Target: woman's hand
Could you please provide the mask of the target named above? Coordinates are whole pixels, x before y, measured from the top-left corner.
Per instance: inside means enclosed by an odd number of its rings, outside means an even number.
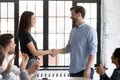
[[[105,70],[103,66],[100,64],[101,65],[96,68],[96,72],[100,75],[104,75],[105,74]]]

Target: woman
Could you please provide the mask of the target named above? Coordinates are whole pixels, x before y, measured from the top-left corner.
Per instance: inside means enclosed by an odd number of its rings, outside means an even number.
[[[49,54],[53,55],[52,54],[52,50],[44,50],[46,51],[42,50],[38,50],[36,42],[33,38],[31,34],[31,28],[34,27],[34,26],[36,22],[35,16],[33,12],[27,11],[25,11],[21,16],[21,17],[18,29],[18,36],[20,40],[20,42],[21,52],[26,53],[28,54],[29,58],[28,65],[27,63],[27,68],[35,61],[37,60],[37,56]]]
[[[113,64],[115,64],[116,68],[115,70],[114,68],[114,71],[111,77],[109,78],[105,72],[105,70],[101,64],[100,65],[97,69],[97,71],[96,71],[100,76],[100,80],[120,80],[120,48],[119,48],[115,49],[115,50],[111,58]]]

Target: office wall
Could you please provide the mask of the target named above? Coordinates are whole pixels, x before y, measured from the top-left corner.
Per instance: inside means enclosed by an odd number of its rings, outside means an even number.
[[[120,0],[102,0],[101,3],[101,16],[102,14],[101,19],[101,36],[102,34],[101,40],[101,44],[102,42],[101,47],[102,52],[101,50],[102,55],[101,53],[102,59],[101,57],[102,61],[102,64],[106,66],[107,67],[108,67],[107,73],[110,77],[112,73],[112,72],[115,67],[111,62],[111,57],[113,52],[116,47],[120,47]]]

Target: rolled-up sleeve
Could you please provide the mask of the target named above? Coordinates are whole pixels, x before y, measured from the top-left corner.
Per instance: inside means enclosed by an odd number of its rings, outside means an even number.
[[[98,45],[97,36],[97,32],[92,28],[91,28],[88,33],[88,39],[89,49],[89,53],[90,55],[94,55],[97,51],[97,43]]]

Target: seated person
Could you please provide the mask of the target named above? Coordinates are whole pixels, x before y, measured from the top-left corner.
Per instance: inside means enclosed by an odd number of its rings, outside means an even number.
[[[28,63],[28,59],[29,59],[28,55],[24,54],[22,54],[22,59],[23,57],[22,62],[20,66],[20,69],[18,67],[12,64],[15,57],[14,55],[13,58],[10,60],[8,60],[8,57],[12,54],[14,54],[15,46],[16,46],[14,42],[14,38],[12,34],[3,34],[1,35],[0,36],[0,45],[3,46],[4,50],[4,56],[5,56],[4,60],[2,64],[2,67],[0,68],[0,72],[3,78],[3,79],[8,80],[19,80],[17,79],[18,77],[16,76],[20,74],[20,70],[21,70],[21,74],[22,72],[21,76],[24,72],[25,73],[26,64]],[[39,61],[36,61],[36,63],[33,63],[31,66],[34,68],[35,67],[35,70],[32,70],[32,68],[30,68],[27,70],[29,77],[27,78],[31,78],[31,75],[35,72],[38,67],[35,66],[39,66],[40,66]],[[21,79],[24,80],[30,80],[28,79]]]
[[[26,54],[22,54],[22,61],[20,67],[21,72],[20,75],[20,79],[23,80],[30,80],[30,76],[31,78],[33,74],[34,76],[34,74],[38,69],[40,65],[39,61],[34,62],[30,67],[28,70],[25,70],[28,60],[29,59],[27,55]],[[1,45],[0,48],[0,70],[4,59],[5,58],[4,54],[3,50],[4,52],[4,49]],[[14,56],[10,61],[7,67],[6,73],[7,71],[9,73],[11,71],[10,67],[11,69],[11,64],[14,58]],[[5,80],[7,79],[3,79],[1,73],[0,75],[0,80]],[[8,78],[9,78],[9,77],[8,76]]]
[[[1,69],[0,70],[1,75],[2,73],[3,79],[10,80],[18,80],[19,79],[18,76],[20,74],[20,70],[17,66],[12,64],[15,57],[16,56],[12,56],[14,57],[10,60],[9,59],[10,55],[14,55],[14,54],[15,52],[15,48],[16,44],[15,44],[13,35],[11,34],[1,34],[0,37],[0,45],[3,46],[4,50],[4,54],[5,56]],[[8,72],[7,70],[8,68]],[[9,76],[8,74],[9,72]],[[8,77],[10,78],[7,78]]]
[[[112,55],[111,59],[113,64],[115,64],[116,68],[115,70],[114,68],[114,72],[113,72],[111,77],[109,78],[105,72],[105,70],[101,64],[100,65],[100,66],[96,68],[96,72],[100,75],[100,80],[120,80],[120,48],[116,48]]]

